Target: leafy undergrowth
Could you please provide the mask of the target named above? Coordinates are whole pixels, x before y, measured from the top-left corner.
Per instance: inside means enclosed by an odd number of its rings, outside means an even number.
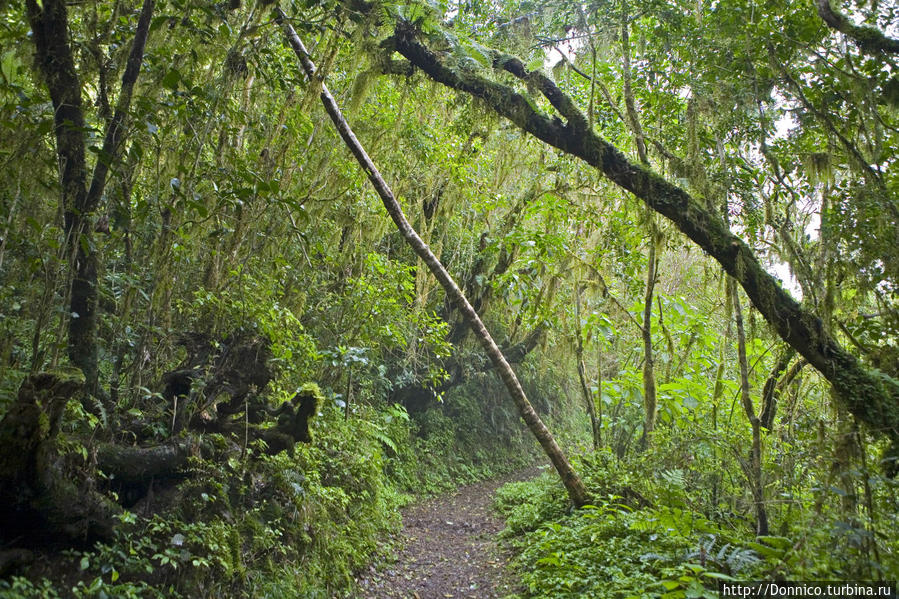
[[[358,404],[348,420],[339,401],[326,400],[314,425],[314,442],[271,456],[251,444],[242,456],[230,441],[219,435],[207,435],[225,460],[192,458],[189,471],[177,485],[158,484],[156,490],[124,513],[114,541],[85,550],[44,551],[25,574],[0,581],[0,598],[88,598],[271,597],[286,598],[349,597],[355,594],[355,574],[393,551],[388,541],[400,525],[399,508],[416,496],[430,496],[459,485],[497,476],[533,462],[537,448],[510,411],[501,416],[510,422],[508,430],[490,433],[479,394],[462,392],[413,419],[398,405],[376,407]]]
[[[688,506],[688,502],[678,501],[672,490],[678,481],[641,475],[634,464],[618,463],[606,452],[581,456],[579,466],[595,500],[580,510],[572,510],[560,483],[549,473],[531,481],[512,483],[498,489],[495,506],[506,519],[507,528],[501,533],[517,554],[513,565],[524,586],[526,597],[602,597],[612,599],[664,599],[718,597],[718,581],[771,579],[802,580],[837,580],[858,575],[840,569],[850,549],[835,550],[833,530],[828,525],[812,531],[798,522],[786,527],[790,536],[755,537],[743,518],[711,520]]]
[[[270,457],[249,447],[245,457],[218,462],[195,458],[189,479],[156,497],[156,504],[124,514],[114,542],[85,551],[67,551],[48,560],[47,571],[0,582],[0,597],[333,597],[351,587],[353,571],[368,563],[379,550],[379,538],[398,525],[397,506],[403,499],[386,477],[385,464],[393,459],[397,445],[408,441],[409,425],[405,411],[395,407],[347,421],[336,407],[324,409],[317,426],[315,443],[297,445],[292,456],[285,452]],[[73,571],[61,580],[60,571]]]

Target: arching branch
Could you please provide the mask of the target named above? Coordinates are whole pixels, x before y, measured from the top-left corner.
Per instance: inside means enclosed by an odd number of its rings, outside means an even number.
[[[843,33],[854,41],[863,52],[870,55],[880,55],[884,53],[899,53],[899,40],[887,36],[877,29],[872,27],[855,25],[844,15],[838,11],[834,10],[829,0],[817,0],[817,6],[818,14],[829,27]]]
[[[529,72],[519,59],[498,53],[494,54],[494,67],[508,72],[542,94],[564,120],[542,113],[533,101],[512,87],[492,80],[474,71],[462,72],[450,66],[442,56],[428,47],[415,27],[407,22],[398,22],[393,39],[396,50],[435,81],[478,98],[495,111],[542,141],[595,167],[613,182],[636,196],[652,209],[670,220],[678,229],[710,255],[742,286],[753,304],[784,340],[804,357],[829,381],[850,412],[874,430],[888,435],[899,452],[899,382],[875,370],[866,369],[825,330],[819,318],[799,305],[763,267],[750,247],[732,232],[722,219],[685,191],[642,166],[629,161],[622,152],[594,132],[571,98],[539,70]]]

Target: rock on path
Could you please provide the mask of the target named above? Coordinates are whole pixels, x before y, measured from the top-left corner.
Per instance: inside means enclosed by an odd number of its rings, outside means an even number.
[[[538,475],[542,468],[536,467],[501,478],[461,487],[452,494],[441,496],[413,506],[403,511],[403,527],[399,541],[403,547],[395,564],[389,564],[360,576],[358,596],[367,599],[461,599],[466,598],[489,599],[505,597],[516,589],[506,569],[509,556],[496,544],[496,535],[503,527],[502,520],[492,512],[493,497],[497,488],[511,480],[523,480]]]

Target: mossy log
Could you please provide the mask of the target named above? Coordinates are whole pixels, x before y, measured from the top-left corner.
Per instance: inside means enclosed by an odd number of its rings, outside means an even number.
[[[271,342],[265,337],[254,335],[234,335],[217,342],[207,335],[196,333],[186,333],[180,337],[179,342],[187,351],[186,359],[176,368],[163,376],[163,397],[177,407],[175,431],[180,431],[186,426],[200,431],[217,430],[215,420],[245,412],[251,424],[264,421],[265,400],[260,394],[274,376],[270,367],[271,353]],[[192,419],[187,412],[192,408],[195,413]],[[203,412],[204,418],[198,417]]]
[[[266,408],[266,415],[277,420],[274,426],[257,425],[239,421],[220,421],[212,424],[218,432],[251,442],[258,440],[264,441],[266,445],[265,454],[274,455],[282,451],[292,452],[295,445],[300,442],[307,443],[312,441],[310,426],[311,420],[317,412],[322,399],[322,395],[317,383],[307,383],[301,387],[290,401],[273,410]]]
[[[141,483],[156,478],[173,476],[185,467],[189,456],[199,452],[199,441],[191,437],[156,446],[146,447],[133,447],[108,444],[101,445],[97,452],[97,464],[99,469],[114,480],[126,484]]]

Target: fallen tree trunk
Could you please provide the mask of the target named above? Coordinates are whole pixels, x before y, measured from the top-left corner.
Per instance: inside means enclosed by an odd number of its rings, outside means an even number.
[[[127,484],[144,483],[155,478],[172,476],[186,466],[188,457],[200,446],[195,438],[184,438],[168,443],[150,447],[128,446],[105,444],[99,447],[97,453],[97,467],[116,482]]]
[[[754,305],[780,336],[826,378],[848,410],[872,430],[887,435],[893,443],[885,461],[888,472],[896,474],[899,465],[899,382],[874,369],[866,368],[828,333],[816,315],[802,308],[762,266],[749,246],[732,232],[722,219],[708,210],[687,192],[644,167],[628,160],[621,151],[597,134],[571,98],[540,70],[528,71],[518,58],[498,53],[493,54],[493,66],[527,83],[529,88],[539,90],[564,120],[541,113],[533,101],[513,88],[482,76],[473,70],[460,71],[448,64],[446,56],[429,48],[421,39],[421,33],[409,22],[399,21],[390,42],[393,48],[435,81],[478,98],[493,110],[544,142],[595,167],[614,183],[633,194],[652,209],[670,220],[683,233],[717,261],[741,286]]]
[[[588,500],[586,489],[549,431],[533,408],[514,372],[478,315],[459,287],[438,259],[409,223],[393,193],[345,120],[335,100],[323,82],[316,77],[316,69],[301,41],[280,8],[275,8],[275,20],[283,27],[287,41],[298,58],[311,85],[320,85],[320,98],[326,110],[342,138],[366,174],[382,201],[387,211],[405,240],[438,280],[450,299],[468,323],[507,387],[523,419],[537,439],[559,474],[573,504],[578,507],[586,504]]]

